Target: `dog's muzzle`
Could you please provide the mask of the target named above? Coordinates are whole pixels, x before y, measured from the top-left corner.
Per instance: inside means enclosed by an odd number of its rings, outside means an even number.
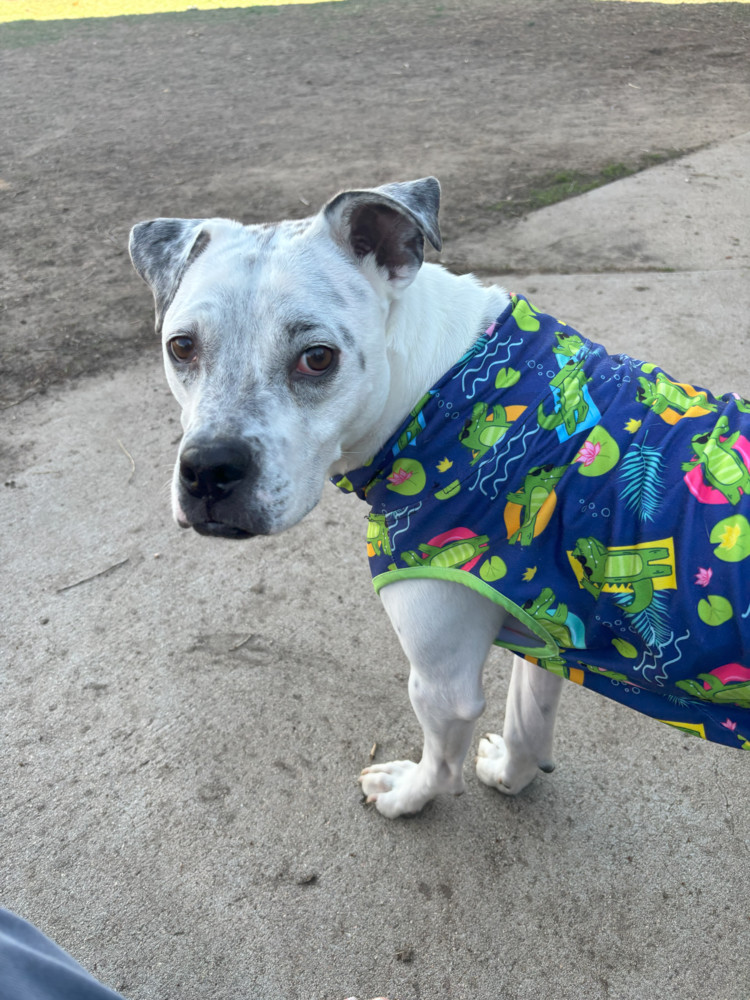
[[[190,524],[199,534],[240,539],[253,537],[255,533],[233,523],[228,502],[239,485],[247,488],[257,477],[256,465],[250,445],[242,439],[215,439],[189,444],[182,452],[179,459],[179,484],[181,492],[199,503],[200,515],[192,518]],[[225,510],[216,512],[220,504]]]

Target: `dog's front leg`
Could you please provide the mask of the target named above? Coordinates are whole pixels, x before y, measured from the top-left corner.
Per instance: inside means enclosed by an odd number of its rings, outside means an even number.
[[[508,693],[503,737],[491,733],[480,739],[476,764],[477,775],[484,783],[506,794],[515,794],[525,787],[536,775],[539,769],[548,772],[553,770],[552,746],[556,713],[562,688],[563,678],[521,658],[516,655]]]
[[[424,732],[424,747],[420,762],[396,761],[367,767],[359,779],[364,793],[383,815],[390,817],[417,812],[438,793],[445,792],[460,794],[464,789],[462,769],[471,741],[475,722],[484,708],[481,674],[489,649],[502,624],[505,612],[501,608],[467,587],[441,580],[418,579],[398,581],[388,585],[380,592],[383,603],[411,664],[409,691],[411,702]]]

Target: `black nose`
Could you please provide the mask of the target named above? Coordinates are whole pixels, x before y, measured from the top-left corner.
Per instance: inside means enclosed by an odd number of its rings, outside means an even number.
[[[215,439],[208,442],[189,445],[181,454],[179,472],[181,484],[189,494],[197,498],[216,501],[228,497],[235,485],[248,478],[253,466],[252,454],[249,445],[241,439],[235,439],[228,441]]]

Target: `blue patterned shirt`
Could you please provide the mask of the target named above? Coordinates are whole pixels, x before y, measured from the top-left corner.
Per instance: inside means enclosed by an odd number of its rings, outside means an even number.
[[[504,607],[511,615],[495,641],[541,666],[685,731],[727,745],[750,749],[750,644],[747,640],[750,606],[747,567],[738,565],[750,555],[750,404],[733,394],[717,398],[700,388],[675,381],[657,366],[607,352],[517,295],[503,314],[444,377],[431,388],[380,452],[367,464],[333,480],[338,487],[369,502],[368,552],[376,590],[399,578],[436,577],[464,584]]]

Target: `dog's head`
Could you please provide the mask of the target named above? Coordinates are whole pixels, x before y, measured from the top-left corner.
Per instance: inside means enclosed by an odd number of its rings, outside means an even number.
[[[246,226],[225,219],[159,219],[135,225],[129,241],[134,266],[153,291],[169,386],[182,407],[183,436],[173,478],[173,510],[178,523],[206,534],[237,538],[280,532],[299,521],[318,501],[327,475],[373,437],[391,388],[385,329],[392,304],[415,278],[422,263],[425,237],[439,250],[439,184],[434,178],[338,194],[316,215],[305,220]]]

